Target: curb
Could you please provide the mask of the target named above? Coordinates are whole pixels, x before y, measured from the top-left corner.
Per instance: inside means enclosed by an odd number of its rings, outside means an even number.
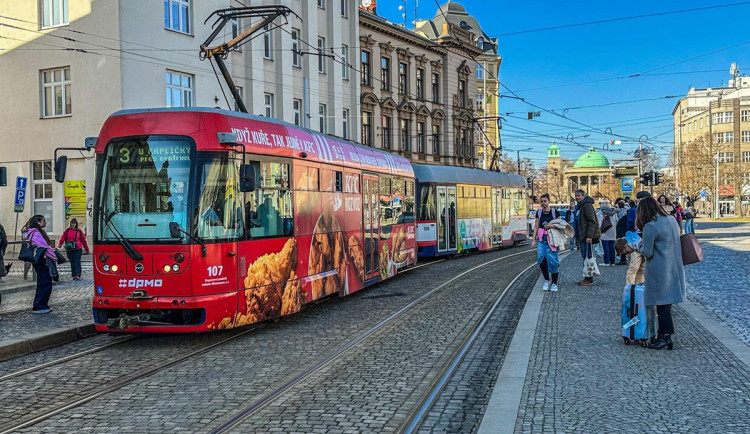
[[[64,328],[60,328],[23,338],[0,343],[0,362],[68,343],[81,339],[93,336],[97,334],[94,324],[90,322],[83,322]]]
[[[0,288],[0,295],[8,295],[23,292],[35,290],[36,286],[36,282],[32,280],[31,282],[19,284],[14,284],[9,287]],[[4,283],[6,282],[1,282]]]

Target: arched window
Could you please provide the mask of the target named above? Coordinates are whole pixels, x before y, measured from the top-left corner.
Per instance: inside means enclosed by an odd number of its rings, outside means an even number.
[[[478,48],[483,50],[484,48],[483,46],[484,42],[483,37],[479,37],[477,41],[477,44]]]

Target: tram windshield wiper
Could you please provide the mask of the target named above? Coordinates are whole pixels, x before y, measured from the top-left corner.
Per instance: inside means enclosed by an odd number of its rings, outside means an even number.
[[[114,211],[108,215],[105,215],[103,209],[100,208],[100,213],[102,217],[105,222],[105,229],[109,229],[110,233],[115,236],[114,237],[121,245],[128,255],[134,260],[139,261],[143,260],[143,257],[122,234],[117,228],[111,219],[119,212]]]
[[[169,225],[170,235],[174,238],[182,238],[180,234],[183,233],[189,237],[189,238],[198,243],[202,246],[202,256],[206,258],[207,250],[205,242],[201,239],[180,228],[179,223],[175,222],[170,222]]]

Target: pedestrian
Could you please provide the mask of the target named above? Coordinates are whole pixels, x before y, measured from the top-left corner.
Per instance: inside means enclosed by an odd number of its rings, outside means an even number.
[[[22,226],[21,231],[21,237],[22,241],[28,241],[28,229],[33,217],[32,217]],[[33,265],[29,262],[23,262],[24,266],[23,273],[23,279],[27,281],[29,271]]]
[[[565,220],[570,226],[574,228],[576,227],[575,218],[576,209],[575,208],[575,202],[572,202],[569,206],[568,210],[565,216]],[[576,241],[575,232],[574,235],[569,238],[569,247],[571,251],[575,249],[575,243]]]
[[[626,285],[644,284],[645,280],[644,270],[645,272],[645,261],[642,256],[629,245],[627,239],[623,238],[619,238],[615,244],[616,253],[623,255],[637,255],[639,259],[636,266],[628,268],[626,275]]]
[[[620,199],[615,202],[615,204],[617,211],[616,238],[623,238],[627,229],[627,218],[629,207],[624,199]],[[627,265],[627,254],[620,254],[620,259],[615,265]]]
[[[81,267],[81,258],[83,250],[88,254],[90,251],[85,238],[85,234],[78,228],[78,222],[76,218],[72,218],[70,221],[69,227],[64,231],[59,241],[58,247],[64,247],[71,265],[71,270],[72,280],[80,280],[82,272]]]
[[[588,197],[582,189],[575,192],[575,198],[578,204],[577,235],[582,257],[584,261],[593,255],[593,251],[592,244],[598,243],[601,233],[594,206],[594,200],[589,195]],[[593,286],[593,276],[585,276],[578,283],[578,285],[585,286]]]
[[[45,217],[41,215],[35,215],[30,219],[27,237],[31,245],[37,247],[45,248],[46,252],[38,262],[33,264],[34,269],[37,275],[36,295],[34,299],[32,312],[42,314],[52,312],[48,304],[51,295],[52,287],[52,279],[49,268],[45,259],[49,260],[56,264],[57,260],[57,256],[55,250],[51,247],[49,238],[44,229],[46,225]]]
[[[668,215],[672,215],[674,210],[674,206],[670,200],[664,195],[663,194],[658,196],[657,201],[660,206],[664,209],[667,214]]]
[[[616,261],[615,244],[618,209],[611,207],[609,201],[604,200],[600,202],[600,213],[598,213],[601,236],[601,240],[603,252],[603,263],[598,264],[601,266],[614,266]]]
[[[647,306],[656,306],[658,321],[658,339],[648,347],[658,350],[667,347],[671,350],[673,346],[671,337],[674,333],[674,327],[671,312],[672,304],[680,303],[684,300],[686,291],[679,230],[676,220],[670,217],[666,211],[652,198],[646,197],[639,202],[636,226],[642,230],[642,241],[640,245],[640,253],[646,258],[645,273],[645,301]]]
[[[695,233],[694,224],[695,215],[695,211],[691,203],[686,209],[684,213],[685,223],[685,234]]]
[[[559,290],[557,285],[559,261],[558,252],[554,246],[551,246],[548,237],[548,224],[557,217],[556,210],[550,207],[550,196],[545,193],[540,198],[540,202],[541,208],[537,210],[536,215],[533,233],[532,246],[537,248],[537,261],[545,281],[543,285],[543,290],[555,292]]]
[[[683,226],[684,214],[683,216],[684,211],[678,201],[673,202],[674,207],[674,211],[673,209],[672,215],[676,220],[680,229],[680,233],[684,233]]]
[[[0,223],[0,277],[3,277],[7,275],[12,264],[4,264],[4,258],[6,251],[8,243],[7,235],[4,227]]]

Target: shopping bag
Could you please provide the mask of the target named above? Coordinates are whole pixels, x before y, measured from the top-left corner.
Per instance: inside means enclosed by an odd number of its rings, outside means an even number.
[[[603,243],[599,243],[595,245],[594,250],[595,254],[600,257],[603,257],[604,255],[602,244]]]
[[[583,269],[583,276],[589,278],[587,277],[599,276],[600,274],[595,257],[593,257],[591,244],[587,244],[584,248],[588,249],[587,250],[587,256],[584,260]]]
[[[692,233],[683,235],[680,237],[683,265],[687,265],[700,262],[705,258],[701,247],[694,234]]]

